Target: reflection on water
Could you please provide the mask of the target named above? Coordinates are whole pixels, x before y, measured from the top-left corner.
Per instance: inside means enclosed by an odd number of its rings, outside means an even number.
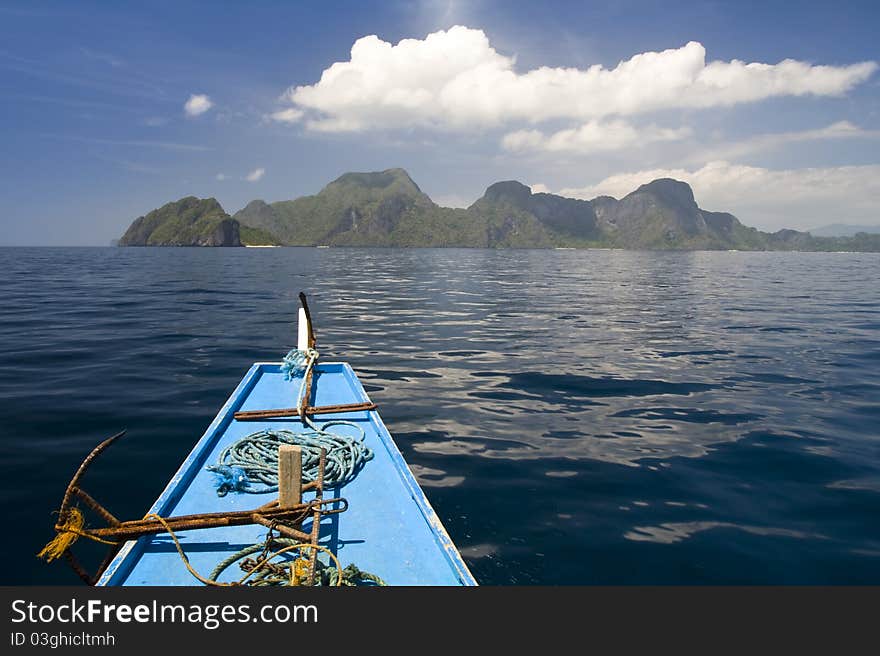
[[[694,534],[712,529],[733,529],[761,536],[775,536],[798,539],[825,539],[823,535],[813,534],[807,534],[795,530],[766,527],[742,525],[715,521],[697,521],[693,522],[667,523],[657,526],[637,526],[623,536],[624,538],[635,541],[641,541],[654,542],[662,544],[673,544],[692,537]]]
[[[24,566],[3,582],[66,582],[64,571],[32,562],[32,552],[47,539],[50,515],[76,461],[99,439],[126,426],[130,434],[89,477],[94,496],[116,498],[115,513],[135,517],[149,505],[253,360],[278,359],[293,342],[297,292],[308,292],[323,360],[347,360],[354,366],[428,495],[479,580],[486,583],[880,583],[880,532],[876,520],[880,494],[880,261],[875,254],[319,249],[6,249],[0,329],[3,496],[7,516],[27,527],[22,542],[2,546]]]

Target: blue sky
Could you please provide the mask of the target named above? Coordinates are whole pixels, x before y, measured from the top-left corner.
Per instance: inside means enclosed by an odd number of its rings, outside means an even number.
[[[880,225],[880,86],[877,3],[701,2],[450,2],[216,3],[0,2],[0,181],[0,244],[103,245],[121,234],[134,217],[184,195],[215,196],[231,214],[256,197],[270,202],[313,193],[345,171],[403,167],[440,204],[466,206],[496,180],[517,179],[540,190],[587,198],[603,193],[620,196],[654,177],[668,175],[689,181],[704,209],[734,211],[744,223],[765,229],[812,227],[835,222]]]

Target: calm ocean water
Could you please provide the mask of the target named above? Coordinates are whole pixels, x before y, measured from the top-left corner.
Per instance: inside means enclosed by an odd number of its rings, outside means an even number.
[[[0,288],[0,495],[5,523],[2,584],[77,583],[64,565],[40,563],[33,555],[52,535],[53,512],[78,462],[98,441],[125,427],[130,432],[89,471],[86,488],[119,516],[138,518],[147,509],[253,361],[278,359],[294,344],[297,292],[309,293],[323,359],[349,360],[476,577],[482,584],[851,584],[880,582],[880,256],[873,254],[327,249],[222,249],[6,248]]]

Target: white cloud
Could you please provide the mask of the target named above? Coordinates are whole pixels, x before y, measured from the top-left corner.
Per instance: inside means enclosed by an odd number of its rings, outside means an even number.
[[[429,34],[423,39],[404,39],[395,46],[371,34],[354,42],[349,61],[333,63],[315,84],[289,88],[282,98],[295,110],[309,112],[308,128],[334,132],[417,126],[457,129],[497,126],[513,121],[536,123],[557,118],[585,122],[609,116],[633,115],[669,108],[707,108],[751,102],[778,96],[840,96],[868,78],[878,67],[874,61],[841,66],[825,66],[787,59],[776,64],[746,63],[738,60],[705,62],[706,50],[699,42],[691,42],[679,48],[638,54],[610,69],[597,64],[584,69],[543,66],[523,73],[515,71],[515,58],[497,53],[482,30],[459,26]]]
[[[190,151],[208,151],[213,149],[210,147],[200,145],[172,142],[145,140],[120,140],[89,137],[84,137],[77,135],[54,134],[50,133],[43,133],[38,136],[43,138],[58,139],[87,143],[116,146],[125,146],[138,147],[157,148],[169,150]]]
[[[431,199],[438,205],[442,207],[459,208],[467,208],[474,202],[475,198],[468,198],[458,194],[445,194],[435,195],[431,194]]]
[[[546,185],[542,183],[535,183],[530,185],[529,184],[532,193],[551,193],[550,188]]]
[[[692,159],[698,159],[703,162],[714,160],[733,160],[747,155],[780,147],[788,144],[820,140],[847,139],[857,138],[862,139],[880,138],[880,130],[865,130],[847,121],[840,121],[822,128],[778,133],[762,134],[736,142],[723,144],[704,150]]]
[[[566,196],[590,199],[602,194],[619,198],[654,179],[668,177],[688,182],[692,186],[698,205],[707,210],[732,212],[746,225],[772,230],[783,228],[807,228],[833,223],[880,224],[880,165],[869,165],[776,170],[714,161],[696,170],[678,169],[656,169],[613,175],[590,187],[562,189],[559,193]]]
[[[217,173],[216,176],[215,175],[217,181],[223,181],[226,179],[226,175],[225,174],[221,172],[222,173]]]
[[[112,67],[117,68],[124,66],[125,62],[120,58],[110,53],[95,51],[84,47],[80,47],[79,50],[86,58],[102,62]]]
[[[637,147],[651,142],[679,140],[691,136],[692,130],[686,127],[677,129],[661,128],[653,125],[642,128],[637,128],[624,120],[598,121],[594,120],[575,128],[562,130],[549,134],[536,130],[521,130],[504,135],[502,145],[506,150],[515,152],[532,151],[540,151],[553,153],[566,152],[583,154]]]
[[[257,168],[252,171],[246,175],[244,179],[249,182],[255,182],[260,180],[264,176],[265,172],[265,168]]]
[[[192,94],[183,106],[186,114],[191,117],[198,116],[208,111],[214,104],[206,94]]]
[[[299,121],[305,113],[303,111],[295,108],[289,108],[277,111],[271,114],[270,113],[270,118],[276,121],[287,123],[294,123]]]
[[[638,127],[620,119],[603,121],[594,120],[575,128],[560,130],[549,134],[535,129],[514,131],[503,136],[501,144],[505,150],[518,153],[532,152],[587,154],[637,148],[651,143],[683,140],[693,136],[693,130],[688,127],[674,128],[665,128],[654,125]],[[880,130],[865,130],[847,121],[840,121],[822,128],[776,133],[760,134],[740,141],[718,143],[696,150],[689,160],[694,163],[721,160],[730,161],[758,152],[774,149],[788,144],[821,140],[880,138]]]

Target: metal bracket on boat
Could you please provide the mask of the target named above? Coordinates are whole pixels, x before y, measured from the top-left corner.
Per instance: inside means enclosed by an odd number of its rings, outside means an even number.
[[[50,561],[63,556],[84,582],[93,586],[124,543],[141,537],[166,532],[258,524],[275,530],[282,535],[310,544],[318,544],[321,517],[343,512],[348,509],[348,501],[344,498],[323,499],[323,480],[326,461],[323,449],[319,461],[318,479],[302,486],[302,491],[315,490],[316,497],[309,502],[280,507],[278,499],[251,510],[193,514],[160,518],[154,515],[148,515],[142,519],[121,521],[80,487],[80,482],[88,468],[104,450],[126,433],[122,431],[100,443],[82,462],[66,489],[55,526],[56,536],[38,555]],[[94,576],[88,573],[71,551],[71,546],[80,536],[109,546],[108,552]],[[107,526],[100,528],[86,528],[81,510],[73,502],[74,498],[79,499],[106,522]],[[313,519],[311,533],[306,533],[298,528],[311,515]],[[314,548],[309,572],[313,577],[317,552]]]
[[[314,415],[343,413],[350,412],[375,410],[378,406],[371,402],[367,402],[321,406],[313,406],[309,403],[312,396],[312,385],[314,366],[307,369],[303,396],[299,401],[298,407],[247,411],[239,411],[234,413],[233,418],[240,421],[251,421],[275,418],[297,417],[304,418]],[[301,306],[299,311],[298,334],[298,341],[297,348],[302,351],[315,350],[317,343],[306,295],[301,291],[299,295]]]
[[[250,421],[274,418],[296,417],[301,416],[301,408],[281,408],[279,409],[240,411],[234,413],[234,419],[241,421]],[[305,411],[306,415],[335,414],[348,412],[376,410],[378,406],[371,402],[361,402],[363,403],[340,404],[324,406],[306,406]]]

